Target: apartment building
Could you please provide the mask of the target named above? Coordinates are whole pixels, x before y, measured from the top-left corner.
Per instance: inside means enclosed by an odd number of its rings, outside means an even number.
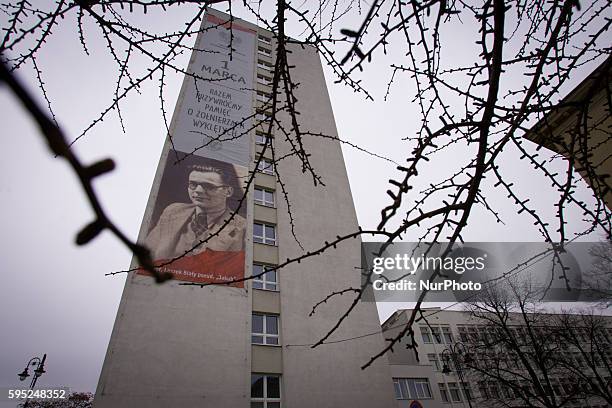
[[[356,239],[334,250],[289,265],[277,271],[276,266],[341,235],[359,229],[339,141],[331,139],[304,138],[311,163],[326,184],[315,186],[295,156],[287,155],[291,148],[283,133],[268,131],[275,42],[273,34],[238,18],[229,23],[227,15],[211,10],[204,20],[188,70],[200,76],[213,76],[214,82],[185,78],[170,127],[171,138],[166,141],[138,239],[152,248],[155,260],[175,279],[158,285],[144,270],[132,272],[127,279],[95,397],[94,407],[241,407],[264,408],[287,407],[393,407],[393,385],[387,363],[382,358],[365,371],[359,367],[384,347],[383,334],[346,341],[380,329],[375,303],[359,303],[327,344],[311,347],[331,329],[353,301],[347,295],[330,300],[310,316],[313,306],[332,292],[359,285],[360,241]],[[292,45],[289,59],[293,81],[302,84],[296,91],[303,131],[338,137],[319,56],[314,48]],[[254,182],[244,196],[244,180],[254,173]],[[212,201],[222,206],[212,222]],[[276,116],[281,123],[290,121],[285,111]],[[232,58],[226,58],[232,43]],[[240,281],[256,274],[256,279]]]

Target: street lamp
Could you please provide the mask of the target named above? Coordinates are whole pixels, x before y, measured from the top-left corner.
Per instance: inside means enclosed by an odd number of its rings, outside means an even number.
[[[450,374],[452,370],[449,365],[450,361],[457,371],[460,381],[460,389],[464,389],[464,396],[466,397],[469,407],[473,408],[471,402],[471,395],[466,395],[465,390],[462,363],[469,363],[471,359],[465,345],[461,342],[457,342],[444,349],[441,356],[443,361],[442,374]]]
[[[38,378],[45,372],[44,368],[44,364],[46,359],[46,354],[44,354],[42,358],[36,357],[31,358],[26,365],[23,371],[17,375],[21,381],[23,381],[30,376],[29,371],[30,366],[32,367],[36,366],[33,371],[34,375],[30,383],[29,390],[33,389],[36,383]],[[29,396],[28,396],[24,405],[23,404],[23,408],[27,408],[29,401]]]

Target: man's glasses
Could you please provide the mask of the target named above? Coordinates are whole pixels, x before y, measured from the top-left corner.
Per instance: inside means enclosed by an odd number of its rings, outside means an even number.
[[[188,186],[189,190],[196,190],[198,186],[202,188],[205,191],[217,191],[222,188],[229,187],[226,185],[219,185],[219,186],[209,183],[200,183],[193,181],[189,181]]]

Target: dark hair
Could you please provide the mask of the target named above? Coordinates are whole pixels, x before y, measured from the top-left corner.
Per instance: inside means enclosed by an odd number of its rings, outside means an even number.
[[[196,172],[209,172],[218,174],[224,184],[229,184],[229,178],[227,174],[221,169],[217,167],[205,165],[193,165],[189,167],[189,171],[188,175],[195,171]]]

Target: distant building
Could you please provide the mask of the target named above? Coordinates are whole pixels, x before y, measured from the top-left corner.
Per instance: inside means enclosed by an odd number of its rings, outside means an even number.
[[[529,140],[548,149],[560,154],[572,162],[573,166],[591,187],[596,195],[605,201],[608,209],[612,209],[612,110],[611,101],[612,79],[612,56],[607,59],[561,101],[556,108],[548,112],[525,136]]]
[[[388,356],[394,384],[397,407],[408,408],[413,400],[417,400],[424,408],[469,407],[468,398],[472,407],[521,407],[521,400],[515,392],[529,392],[535,394],[532,383],[514,354],[508,352],[502,342],[494,343],[496,331],[486,320],[465,311],[456,311],[437,308],[424,308],[423,312],[427,319],[414,324],[415,339],[418,346],[416,350],[405,348],[406,341],[400,342]],[[563,362],[583,370],[587,376],[598,376],[611,388],[612,366],[612,317],[602,317],[604,324],[594,333],[586,327],[576,327],[575,332],[578,339],[575,344],[566,340],[560,343],[554,342],[556,349],[550,352],[560,353]],[[560,400],[566,399],[576,391],[577,383],[583,388],[582,379],[570,376],[568,369],[550,369],[550,391]],[[533,352],[528,339],[529,334],[525,324],[519,317],[510,315],[508,327],[514,339],[522,344],[526,355]],[[407,322],[412,310],[398,310],[382,324],[385,337],[390,338],[397,334]],[[494,379],[493,366],[501,367],[510,376],[524,375],[520,391]],[[601,408],[610,407],[603,399],[592,397],[565,401],[562,406],[581,408]],[[551,335],[555,324],[533,328],[541,340]],[[491,376],[481,374],[491,366]],[[552,321],[545,315],[540,315],[543,322]],[[534,396],[531,406],[545,406],[536,404]],[[481,367],[480,371],[474,370],[474,366]]]
[[[304,253],[292,235],[292,227],[304,248],[313,250],[343,234],[359,230],[339,141],[312,136],[303,139],[312,164],[326,185],[316,187],[295,156],[286,156],[290,148],[283,133],[267,134],[275,41],[273,34],[241,19],[228,23],[228,15],[211,10],[205,21],[207,31],[200,35],[195,48],[214,49],[206,54],[194,51],[189,70],[204,76],[218,76],[218,81],[201,82],[195,90],[193,78],[185,79],[170,128],[174,143],[166,142],[141,229],[140,242],[148,242],[159,262],[184,254],[183,258],[165,266],[176,278],[159,286],[146,274],[132,272],[127,279],[95,397],[95,408],[178,408],[209,407],[213,408],[344,407],[385,408],[393,406],[393,385],[387,363],[381,358],[365,371],[359,368],[384,347],[382,334],[359,337],[365,333],[381,331],[375,304],[360,302],[326,345],[310,348],[329,331],[352,303],[348,295],[335,297],[309,316],[314,305],[333,292],[360,285],[360,239],[355,239],[330,251],[274,271],[276,265]],[[296,92],[303,131],[338,137],[319,56],[313,47],[292,45],[289,60],[293,82],[301,84]],[[264,273],[256,279],[233,285],[180,286],[188,282],[211,283]],[[244,180],[255,170],[256,176],[243,207],[238,207]],[[215,228],[226,220],[231,224],[215,237]],[[211,239],[185,254],[193,241]],[[277,119],[289,123],[288,113],[280,112]],[[289,216],[285,190],[289,196],[293,221]],[[273,168],[277,167],[282,177],[282,189]],[[227,57],[230,41],[235,49],[231,59]],[[270,143],[275,149],[277,164],[272,161]],[[213,203],[218,207],[213,221]],[[185,158],[178,166],[176,158]],[[205,148],[194,150],[204,142]]]

